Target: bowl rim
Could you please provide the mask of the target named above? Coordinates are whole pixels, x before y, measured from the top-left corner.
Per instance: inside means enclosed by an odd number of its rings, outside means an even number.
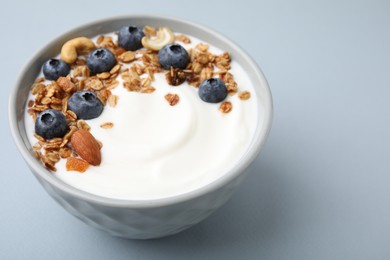
[[[247,53],[233,41],[212,29],[186,19],[163,15],[135,14],[129,14],[129,15],[113,16],[100,19],[77,26],[56,37],[39,50],[31,57],[18,75],[16,82],[10,92],[8,113],[9,119],[9,123],[14,141],[23,158],[36,177],[41,179],[63,192],[77,198],[92,203],[112,207],[139,208],[153,208],[166,206],[180,203],[197,198],[217,190],[230,182],[242,174],[247,167],[254,161],[263,147],[271,129],[273,114],[273,106],[272,95],[267,81],[261,69]],[[69,185],[59,179],[49,175],[47,170],[41,164],[31,153],[27,148],[23,141],[18,129],[17,114],[16,106],[18,90],[24,74],[30,66],[41,54],[45,50],[47,46],[52,45],[60,39],[76,31],[122,19],[157,19],[181,24],[185,26],[193,27],[210,34],[234,48],[238,55],[242,57],[254,71],[257,77],[262,81],[267,99],[267,112],[262,127],[265,130],[257,129],[255,133],[254,138],[245,156],[231,169],[222,176],[210,183],[197,189],[184,193],[164,198],[141,200],[130,200],[110,198],[89,193]]]

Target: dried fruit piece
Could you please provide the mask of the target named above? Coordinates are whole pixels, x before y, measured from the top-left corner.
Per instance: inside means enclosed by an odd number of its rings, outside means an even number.
[[[69,171],[77,171],[82,173],[84,172],[88,169],[89,165],[89,163],[79,158],[74,157],[70,157],[68,158],[67,159],[66,166],[66,170]]]
[[[100,165],[101,161],[101,155],[99,145],[96,140],[91,133],[86,130],[82,129],[80,129],[73,133],[73,134],[71,138],[71,143],[75,151],[86,161],[92,165]]]

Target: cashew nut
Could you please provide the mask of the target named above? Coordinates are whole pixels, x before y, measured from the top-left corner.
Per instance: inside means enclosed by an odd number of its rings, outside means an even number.
[[[150,49],[157,51],[164,47],[164,46],[173,42],[175,38],[174,34],[173,33],[169,28],[165,27],[160,27],[157,33],[157,37],[153,38],[146,36],[145,35],[142,39],[142,45],[147,48]]]
[[[96,48],[94,43],[93,42],[93,41],[86,37],[80,37],[69,40],[62,46],[61,53],[61,59],[65,62],[69,64],[71,64],[75,62],[76,61],[79,54],[86,54],[91,50]]]

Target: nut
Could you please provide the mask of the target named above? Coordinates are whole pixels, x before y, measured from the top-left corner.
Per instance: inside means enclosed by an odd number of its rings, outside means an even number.
[[[81,157],[82,158],[90,164],[95,166],[100,165],[101,161],[101,155],[99,145],[98,143],[91,133],[86,130],[82,129],[80,129],[73,133],[72,137],[71,138],[71,143],[74,149]]]
[[[93,41],[86,37],[79,37],[70,40],[65,43],[62,47],[61,52],[61,59],[67,63],[70,64],[74,63],[76,61],[79,54],[86,54],[91,50],[96,48],[94,43],[93,42]]]
[[[160,27],[157,33],[157,38],[153,38],[146,36],[145,35],[142,39],[142,45],[147,48],[153,50],[157,51],[164,47],[164,46],[173,42],[174,42],[175,37],[173,33],[169,28],[165,27]]]
[[[155,36],[156,34],[157,33],[155,28],[147,25],[147,26],[144,27],[144,31],[145,35],[148,35]]]

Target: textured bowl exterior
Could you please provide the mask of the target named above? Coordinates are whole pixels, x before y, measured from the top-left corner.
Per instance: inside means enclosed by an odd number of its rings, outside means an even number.
[[[105,231],[114,236],[133,239],[145,239],[158,238],[175,234],[190,227],[191,226],[198,223],[207,217],[227,201],[231,196],[241,178],[234,179],[226,185],[217,190],[181,203],[173,204],[161,207],[147,208],[136,208],[116,207],[98,204],[74,197],[58,189],[44,181],[38,177],[42,185],[55,201],[57,201],[64,209],[87,224],[101,230]]]
[[[70,213],[86,223],[112,235],[126,238],[141,239],[157,238],[177,233],[203,220],[227,201],[242,179],[246,169],[258,155],[265,142],[271,127],[272,117],[272,100],[271,93],[265,78],[261,71],[243,50],[223,36],[212,30],[184,20],[164,16],[130,15],[121,17],[116,17],[98,21],[79,27],[55,39],[36,54],[24,68],[10,96],[9,109],[9,117],[11,132],[21,154],[35,176],[47,192],[62,206]],[[27,137],[24,122],[25,107],[31,84],[37,76],[44,61],[58,54],[63,43],[72,38],[80,36],[91,37],[100,34],[114,31],[123,26],[133,24],[140,26],[149,25],[157,27],[166,25],[176,31],[193,35],[227,51],[242,65],[253,82],[256,93],[255,98],[264,105],[265,113],[264,123],[258,125],[252,143],[247,152],[234,168],[217,180],[194,191],[168,198],[155,200],[135,201],[120,200],[96,196],[77,189],[61,181],[41,165],[35,158]]]

